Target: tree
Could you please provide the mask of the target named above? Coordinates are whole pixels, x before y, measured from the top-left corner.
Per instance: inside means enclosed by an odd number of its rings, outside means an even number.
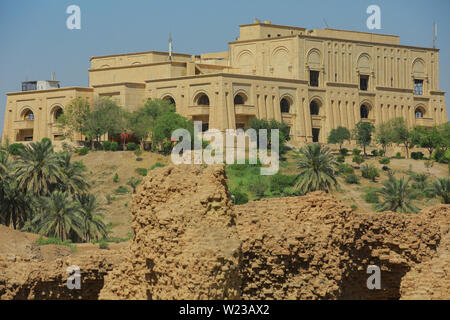
[[[334,187],[338,187],[338,183],[336,177],[337,174],[334,168],[338,165],[331,153],[329,148],[318,144],[313,144],[301,148],[299,152],[299,157],[297,161],[297,167],[299,172],[295,188],[298,189],[304,193],[320,190],[328,192]]]
[[[30,192],[37,196],[48,195],[53,191],[59,182],[64,180],[63,174],[60,165],[60,159],[57,153],[54,152],[51,142],[44,138],[41,142],[34,142],[26,146],[17,159],[15,174],[19,188],[24,192]]]
[[[364,155],[366,156],[366,147],[371,143],[372,139],[372,133],[374,132],[375,128],[372,123],[360,121],[361,122],[358,122],[354,130],[354,135],[358,145],[362,146],[363,148]]]
[[[57,118],[56,123],[58,127],[62,128],[65,132],[65,136],[72,138],[75,132],[80,133],[80,140],[82,140],[83,130],[83,126],[85,122],[90,111],[90,106],[88,101],[83,98],[80,97],[73,99],[70,103],[65,109],[63,114]]]
[[[339,150],[342,150],[342,145],[345,141],[349,141],[351,137],[350,131],[347,128],[340,126],[335,129],[332,129],[328,137],[328,143],[331,144],[339,144]]]
[[[97,240],[106,237],[107,233],[107,229],[106,225],[104,221],[104,216],[100,213],[105,210],[102,208],[95,195],[89,194],[84,193],[84,194],[76,194],[76,200],[79,204],[82,221],[82,225],[83,237],[84,241],[88,242],[93,239]]]
[[[83,224],[80,205],[72,199],[70,195],[65,192],[55,191],[47,197],[42,197],[41,200],[42,211],[34,218],[32,222],[35,226],[35,230],[40,234],[44,236],[57,238],[64,241],[75,235],[81,238],[84,236],[83,229]]]
[[[387,148],[392,142],[392,134],[391,129],[389,123],[384,122],[384,123],[379,124],[376,128],[376,132],[375,137],[377,143],[381,145],[383,150],[384,154],[386,154]]]
[[[271,142],[271,129],[279,129],[279,145],[281,153],[284,149],[283,146],[286,142],[286,141],[290,140],[290,127],[285,123],[276,121],[275,119],[268,120],[264,119],[259,119],[254,117],[249,120],[249,125],[248,127],[255,130],[257,135],[257,143],[259,148],[259,134],[261,129],[267,129],[267,144],[270,148]]]
[[[389,179],[382,182],[383,187],[378,189],[375,193],[379,194],[384,200],[374,206],[377,211],[391,211],[405,213],[416,213],[420,210],[413,205],[412,201],[418,194],[418,192],[409,186],[410,179],[406,180],[404,178],[396,179],[393,174],[389,174]]]
[[[444,141],[440,130],[435,126],[431,128],[427,128],[419,126],[417,126],[413,129],[412,136],[414,140],[414,144],[419,146],[428,150],[430,159],[431,159],[434,150],[444,144]]]
[[[392,140],[393,142],[404,146],[406,153],[406,157],[409,158],[409,149],[414,147],[415,138],[412,131],[408,129],[406,122],[403,118],[395,118],[388,121],[391,128]]]
[[[438,178],[433,184],[433,191],[440,199],[442,203],[446,204],[450,204],[450,178]]]
[[[159,146],[162,150],[165,143],[170,143],[171,136],[173,132],[177,129],[184,129],[188,130],[193,140],[194,132],[193,122],[182,116],[178,114],[174,113],[165,113],[158,117],[152,129],[152,141],[155,146]]]
[[[61,172],[62,170],[62,178],[59,189],[62,191],[66,191],[71,194],[75,194],[84,193],[88,191],[90,186],[84,174],[87,170],[83,163],[81,161],[71,162],[72,153],[65,152],[59,153]]]
[[[132,189],[134,194],[135,192],[136,194],[136,189],[139,184],[141,183],[141,179],[135,177],[131,177],[127,182],[127,186],[128,184]]]

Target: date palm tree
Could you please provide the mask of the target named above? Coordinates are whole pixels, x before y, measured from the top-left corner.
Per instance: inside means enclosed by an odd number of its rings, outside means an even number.
[[[434,194],[439,197],[442,203],[446,204],[450,204],[450,178],[438,178],[433,184],[433,190]]]
[[[54,152],[50,139],[43,139],[42,141],[28,144],[20,154],[17,161],[15,174],[17,178],[18,187],[25,192],[30,192],[36,195],[45,196],[51,193],[54,189],[58,182],[63,180],[63,174],[60,165],[60,160],[57,153]]]
[[[84,193],[88,191],[90,186],[84,174],[87,170],[81,161],[71,162],[72,154],[67,152],[63,152],[59,154],[60,165],[62,173],[62,177],[59,183],[59,190],[66,191],[71,194],[75,194]]]
[[[297,166],[299,172],[295,188],[300,190],[304,193],[321,190],[328,192],[333,188],[337,188],[338,184],[335,168],[337,164],[328,147],[318,144],[314,144],[303,147],[299,151]]]
[[[414,189],[409,185],[411,178],[405,180],[405,178],[396,179],[391,172],[388,179],[382,182],[383,186],[376,191],[384,200],[374,206],[377,211],[389,211],[405,213],[417,213],[419,210],[412,202],[418,195],[420,191]]]
[[[83,239],[87,242],[93,239],[98,239],[106,237],[107,233],[107,229],[106,225],[104,221],[104,216],[100,213],[105,210],[103,209],[94,194],[79,194],[76,196],[76,200],[79,204],[81,211],[82,223]]]
[[[41,197],[41,212],[34,218],[32,223],[35,227],[36,232],[48,237],[54,237],[64,241],[70,238],[71,235],[76,235],[81,238],[83,237],[83,224],[80,205],[77,201],[73,201],[72,197],[66,192],[54,191],[47,197]]]

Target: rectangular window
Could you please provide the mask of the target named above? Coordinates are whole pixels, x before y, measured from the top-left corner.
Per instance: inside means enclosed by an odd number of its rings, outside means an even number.
[[[314,142],[319,142],[320,130],[319,128],[312,128],[313,143]]]
[[[423,80],[421,80],[415,79],[414,82],[414,94],[417,95],[423,95]]]
[[[310,86],[318,87],[319,85],[319,71],[310,71]]]
[[[360,90],[365,91],[367,91],[368,90],[369,78],[368,76],[360,76]]]

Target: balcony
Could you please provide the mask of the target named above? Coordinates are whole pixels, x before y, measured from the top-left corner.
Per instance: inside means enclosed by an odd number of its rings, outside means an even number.
[[[255,116],[256,114],[256,110],[255,106],[247,105],[235,105],[235,113],[236,115],[240,115]]]
[[[188,110],[187,112],[188,116],[196,116],[209,115],[210,111],[210,108],[214,108],[211,106],[188,106]]]
[[[432,126],[435,124],[433,118],[415,118],[415,124],[419,126],[431,127]]]
[[[13,128],[17,130],[24,129],[34,129],[34,120],[17,120],[19,121],[14,121],[13,126]]]

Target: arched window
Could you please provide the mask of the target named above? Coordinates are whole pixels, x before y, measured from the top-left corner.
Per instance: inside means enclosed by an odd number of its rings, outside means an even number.
[[[424,110],[423,109],[419,107],[420,108],[416,108],[415,113],[415,118],[423,118],[424,114]]]
[[[55,122],[63,113],[63,109],[61,107],[57,107],[53,112],[53,117]]]
[[[284,98],[282,100],[281,98],[280,105],[281,113],[289,113],[290,109],[290,103],[288,99]]]
[[[367,119],[369,115],[369,110],[367,106],[365,105],[361,105],[360,110],[360,115],[361,119]]]
[[[210,104],[210,102],[208,96],[205,94],[200,94],[202,95],[198,96],[197,101],[197,105],[202,106],[209,106]]]
[[[22,118],[25,120],[34,120],[34,114],[30,109],[26,109],[22,114]]]
[[[174,99],[170,96],[167,96],[162,99],[169,102],[169,103],[174,105],[175,107],[176,105],[176,103]]]
[[[234,98],[234,105],[244,105],[246,101],[246,97],[241,93],[237,94]]]
[[[315,101],[311,101],[310,106],[310,114],[313,115],[319,115],[319,104]]]

